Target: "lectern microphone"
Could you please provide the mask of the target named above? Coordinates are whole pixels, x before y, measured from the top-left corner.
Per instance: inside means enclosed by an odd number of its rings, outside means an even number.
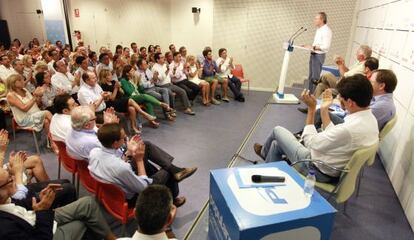
[[[294,35],[291,41],[292,46],[294,41],[294,40],[303,33],[307,31],[307,28],[304,28],[302,32],[301,30],[299,33],[299,30],[295,36]]]
[[[252,178],[252,182],[258,183],[271,182],[283,182],[285,181],[285,177],[281,176],[270,176],[256,175],[252,175],[251,180]]]
[[[293,34],[292,35],[289,39],[288,42],[289,44],[293,44],[292,39],[296,34],[304,28],[303,26],[301,27]]]

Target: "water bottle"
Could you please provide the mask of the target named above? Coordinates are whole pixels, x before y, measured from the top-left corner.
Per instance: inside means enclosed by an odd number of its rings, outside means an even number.
[[[305,180],[304,187],[304,192],[305,196],[310,197],[313,195],[315,182],[316,180],[315,175],[315,171],[314,169],[310,169],[307,176]]]

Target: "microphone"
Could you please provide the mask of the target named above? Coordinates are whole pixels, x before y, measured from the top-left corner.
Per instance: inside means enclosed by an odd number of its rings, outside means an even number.
[[[301,27],[293,34],[292,35],[289,39],[288,41],[290,45],[291,43],[291,41],[294,36],[301,30],[303,29],[303,26]]]
[[[291,44],[293,45],[294,40],[299,36],[308,30],[306,29],[308,28],[304,28],[304,30],[296,34],[297,35],[293,37]]]
[[[254,183],[258,183],[273,182],[283,182],[285,181],[285,177],[281,176],[272,176],[256,175],[252,175],[252,177],[251,178]]]

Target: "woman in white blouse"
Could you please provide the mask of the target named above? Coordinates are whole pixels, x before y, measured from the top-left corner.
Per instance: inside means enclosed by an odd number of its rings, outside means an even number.
[[[44,111],[40,110],[37,104],[40,103],[43,93],[43,89],[39,87],[34,90],[33,95],[26,89],[24,87],[24,82],[23,77],[17,74],[11,74],[7,79],[6,85],[8,93],[7,94],[7,100],[13,113],[14,118],[17,124],[21,127],[28,128],[32,128],[36,131],[40,131],[45,127],[46,134],[49,130],[49,125],[52,115],[49,111]]]
[[[206,80],[201,80],[200,77],[202,73],[202,68],[197,64],[194,56],[190,55],[188,55],[186,61],[186,67],[187,67],[186,71],[188,79],[189,80],[194,83],[198,85],[201,89],[202,95],[202,101],[205,106],[211,105],[210,104],[209,97],[210,89],[209,84]]]

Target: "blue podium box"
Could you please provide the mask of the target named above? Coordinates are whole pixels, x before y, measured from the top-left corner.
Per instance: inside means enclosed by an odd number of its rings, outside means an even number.
[[[208,239],[235,239],[248,240],[259,239],[308,240],[329,240],[332,229],[336,211],[316,190],[312,197],[304,196],[303,187],[304,181],[295,170],[290,167],[286,162],[276,162],[251,166],[251,168],[256,168],[274,171],[279,175],[285,176],[285,184],[265,187],[255,187],[249,188],[239,187],[238,168],[232,168],[213,170],[210,173],[209,222]],[[262,174],[258,172],[254,174]]]

